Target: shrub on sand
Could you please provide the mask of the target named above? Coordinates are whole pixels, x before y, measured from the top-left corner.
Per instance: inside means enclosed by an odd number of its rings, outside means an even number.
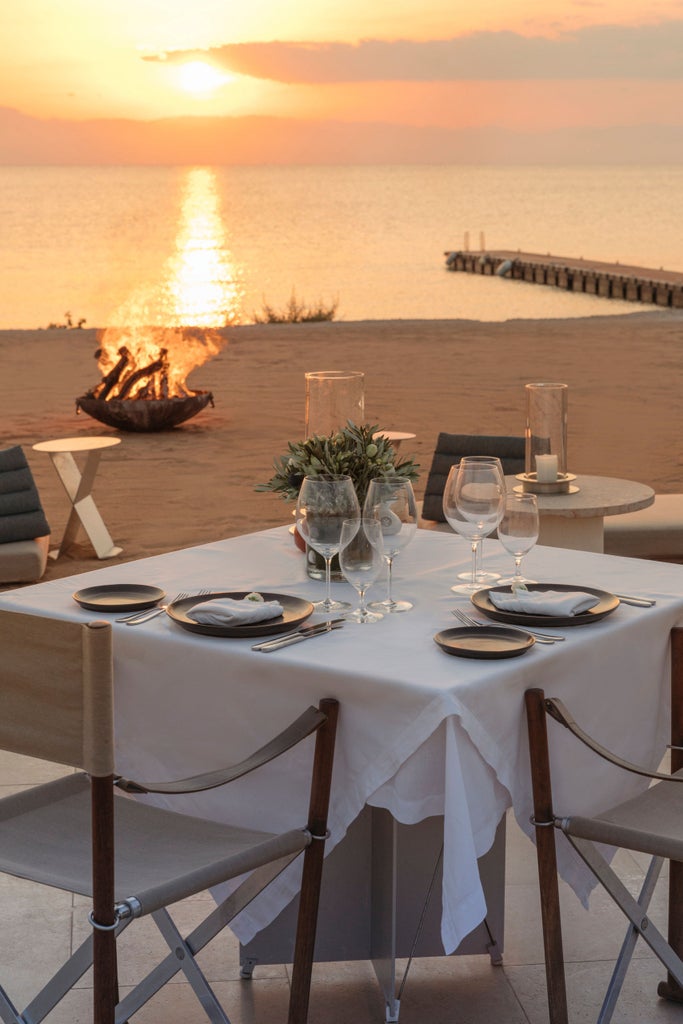
[[[86,318],[79,318],[75,321],[72,317],[71,313],[68,310],[65,314],[65,322],[60,323],[54,322],[50,322],[47,327],[47,329],[82,329],[86,322]]]
[[[284,309],[278,310],[264,302],[261,313],[254,314],[254,322],[258,324],[269,323],[285,323],[324,322],[334,320],[338,307],[338,300],[328,305],[324,304],[322,300],[310,305],[303,301],[299,301],[294,291]]]

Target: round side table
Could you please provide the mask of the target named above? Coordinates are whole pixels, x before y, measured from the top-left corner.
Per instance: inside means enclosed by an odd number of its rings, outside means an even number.
[[[92,496],[92,491],[99,463],[103,450],[119,444],[120,438],[101,436],[83,436],[43,441],[33,445],[33,450],[48,453],[70,501],[71,510],[59,547],[49,552],[49,558],[56,559],[73,544],[80,524],[82,525],[94,548],[98,559],[112,558],[121,553],[123,548],[115,546]],[[83,469],[79,469],[75,457],[79,454],[85,454]]]
[[[403,441],[411,440],[416,437],[416,433],[383,430],[377,431],[377,435],[383,437],[392,444],[393,448],[397,451]]]
[[[652,488],[639,482],[610,477],[578,475],[575,482],[578,489],[577,493],[537,494],[540,523],[538,544],[543,545],[600,552],[604,552],[604,517],[622,514],[638,510],[653,504],[655,495]],[[508,476],[505,483],[509,491],[520,486],[520,481],[515,476]]]

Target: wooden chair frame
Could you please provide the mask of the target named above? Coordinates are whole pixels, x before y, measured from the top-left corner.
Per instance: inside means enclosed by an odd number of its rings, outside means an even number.
[[[579,728],[559,700],[546,698],[542,689],[530,689],[524,694],[528,727],[535,827],[550,1024],[567,1024],[568,1015],[555,840],[556,831],[561,830],[631,922],[626,935],[598,1020],[600,1024],[606,1024],[611,1018],[636,941],[639,936],[645,939],[667,969],[667,979],[658,985],[657,995],[672,1001],[683,1002],[683,861],[669,860],[668,943],[656,930],[647,916],[647,908],[662,865],[662,858],[654,855],[638,900],[633,899],[593,844],[569,834],[566,819],[557,816],[553,803],[547,723],[547,715],[556,719],[597,754],[623,769],[656,779],[671,781],[672,776],[683,769],[683,627],[674,627],[671,634],[671,777],[623,761],[596,743]],[[683,781],[683,773],[675,781]]]

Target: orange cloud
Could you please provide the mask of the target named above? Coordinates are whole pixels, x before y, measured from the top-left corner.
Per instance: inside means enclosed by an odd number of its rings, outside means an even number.
[[[177,51],[164,55],[167,60],[185,60],[202,56],[238,74],[285,83],[330,83],[335,82],[554,79],[683,79],[683,20],[671,20],[654,24],[638,26],[608,25],[591,26],[552,37],[526,36],[511,31],[477,32],[447,40],[416,41],[404,40],[366,40],[355,44],[339,42],[257,42],[226,45],[203,51]]]

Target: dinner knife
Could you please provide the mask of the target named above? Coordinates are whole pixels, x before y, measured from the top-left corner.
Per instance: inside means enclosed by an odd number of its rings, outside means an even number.
[[[342,619],[337,619],[303,628],[295,633],[291,633],[286,636],[272,639],[252,646],[252,650],[258,651],[266,653],[294,644],[342,627],[346,620]]]
[[[639,607],[651,607],[656,605],[656,601],[654,599],[634,597],[635,596],[615,594],[621,603],[622,603]]]

